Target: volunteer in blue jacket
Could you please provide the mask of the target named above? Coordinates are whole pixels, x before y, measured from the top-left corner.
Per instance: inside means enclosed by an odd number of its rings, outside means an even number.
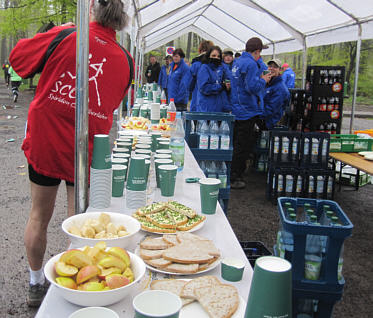
[[[284,63],[282,66],[283,73],[282,76],[283,80],[285,84],[288,88],[294,88],[295,86],[295,75],[294,71],[290,68],[288,63]]]
[[[239,58],[234,61],[232,71],[231,94],[232,112],[236,117],[234,128],[234,146],[231,173],[231,188],[237,189],[244,188],[246,185],[242,179],[246,166],[246,161],[252,156],[256,140],[254,128],[256,124],[262,122],[261,117],[264,111],[263,102],[263,94],[266,83],[268,83],[271,77],[269,73],[264,75],[261,71],[261,66],[258,62],[262,50],[267,48],[258,37],[254,37],[247,40],[245,50]]]
[[[161,69],[158,80],[158,84],[161,88],[161,89],[165,91],[167,97],[167,88],[168,76],[170,72],[172,59],[171,55],[167,55],[164,60],[165,60],[165,65],[162,66]]]
[[[272,77],[266,86],[264,98],[264,116],[267,129],[272,129],[280,120],[282,117],[290,98],[289,90],[286,86],[280,73],[281,61],[278,59],[273,59],[268,62],[268,69],[270,72]]]
[[[172,97],[174,100],[177,111],[186,111],[189,97],[190,71],[188,66],[184,61],[185,54],[181,48],[177,48],[173,53],[173,62],[171,63],[171,67],[167,85],[168,95],[168,102]]]
[[[229,73],[230,72],[228,68],[222,64],[222,51],[219,46],[212,46],[206,54],[197,76],[198,95],[197,99],[198,99],[197,111],[202,112],[227,112],[231,111],[227,95],[230,91],[230,83],[231,77]]]
[[[207,51],[214,45],[212,41],[202,41],[199,45],[198,49],[199,55],[195,58],[192,60],[192,64],[190,68],[191,78],[189,89],[192,94],[192,97],[190,105],[190,111],[196,111],[198,103],[198,88],[196,84],[197,82],[197,75],[200,68],[202,64],[202,60],[203,60]]]

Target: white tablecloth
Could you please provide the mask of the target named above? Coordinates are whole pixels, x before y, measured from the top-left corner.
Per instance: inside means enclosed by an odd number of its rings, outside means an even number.
[[[204,226],[195,233],[213,240],[216,246],[220,249],[223,257],[232,257],[242,259],[246,264],[243,278],[240,282],[232,283],[238,290],[242,298],[246,301],[248,296],[253,271],[220,205],[218,205],[216,214],[212,215],[206,215],[207,219]],[[203,177],[203,173],[200,169],[190,150],[186,144],[185,153],[185,165],[184,170],[177,175],[176,189],[174,199],[195,209],[200,212],[200,204],[199,183],[185,183],[185,178],[190,177]],[[70,303],[65,300],[59,295],[56,287],[51,286],[36,316],[38,318],[66,318],[72,313],[81,307]],[[132,306],[133,297],[139,292],[144,289],[151,278],[163,276],[147,271],[145,277],[132,295],[127,296],[124,300],[109,307],[118,313],[121,318],[134,317],[134,312]],[[112,198],[111,204],[110,208],[105,209],[105,211],[124,213],[129,215],[133,212],[125,208],[125,202],[124,198]],[[159,189],[150,194],[148,201],[164,201],[167,199],[161,197]],[[140,231],[137,235],[137,244],[132,244],[127,250],[134,251],[138,243],[147,233]],[[220,265],[206,274],[217,276],[222,281]],[[204,275],[179,276],[175,277],[186,278],[190,278]],[[86,212],[99,211],[89,207]]]

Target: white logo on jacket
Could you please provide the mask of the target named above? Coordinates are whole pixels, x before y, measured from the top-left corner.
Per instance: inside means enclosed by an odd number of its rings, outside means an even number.
[[[66,72],[61,75],[59,80],[55,81],[55,87],[51,90],[53,93],[57,93],[62,96],[67,96],[71,99],[75,99],[75,93],[76,87],[72,85],[65,83],[63,79],[65,78],[66,74],[71,78],[67,79],[70,83],[72,79],[75,83],[76,76],[67,70]],[[89,64],[89,69],[95,71],[93,75],[89,77],[89,82],[94,81],[97,98],[98,106],[101,107],[101,101],[98,86],[97,78],[101,75],[103,75],[103,64],[107,61],[104,57],[101,62],[102,63]],[[92,57],[92,54],[89,54],[89,61]]]

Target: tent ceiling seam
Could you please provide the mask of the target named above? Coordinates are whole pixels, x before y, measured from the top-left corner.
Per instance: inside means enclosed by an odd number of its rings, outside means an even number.
[[[219,42],[224,45],[226,45],[226,47],[229,47],[229,45],[223,41],[216,38],[208,32],[207,32],[203,30],[197,26],[196,25],[192,25],[192,28],[197,30],[196,34],[201,34],[203,38],[204,37],[206,36],[202,34],[204,34],[208,35],[212,40],[213,38],[215,42],[219,43]]]
[[[343,12],[343,13],[351,18],[356,21],[357,24],[361,23],[360,22],[358,18],[356,17],[351,13],[346,10],[345,10],[331,0],[326,0],[327,2],[336,8],[340,11]]]
[[[214,0],[211,0],[210,2],[203,11],[198,18],[194,23],[196,23],[201,16],[203,16],[203,15],[209,7],[213,4]]]
[[[138,11],[139,12],[148,8],[156,3],[160,1],[161,0],[156,0],[151,3],[147,3],[149,4],[142,6],[144,7],[139,8]]]

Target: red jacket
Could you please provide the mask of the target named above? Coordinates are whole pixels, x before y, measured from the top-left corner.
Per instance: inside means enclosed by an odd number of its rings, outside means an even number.
[[[28,161],[38,173],[51,177],[74,182],[75,109],[76,43],[76,31],[65,38],[56,48],[47,61],[41,74],[34,98],[29,108],[26,136],[22,146]],[[128,63],[125,54],[115,41],[115,31],[92,22],[89,29],[89,163],[90,165],[93,147],[93,135],[98,134],[108,134],[112,126],[113,112],[119,105],[126,93],[130,74]],[[39,69],[49,45],[59,32],[68,27],[56,27],[45,33],[40,33],[29,39],[23,39],[19,41],[11,53],[10,60],[13,67],[22,78],[26,78]]]

